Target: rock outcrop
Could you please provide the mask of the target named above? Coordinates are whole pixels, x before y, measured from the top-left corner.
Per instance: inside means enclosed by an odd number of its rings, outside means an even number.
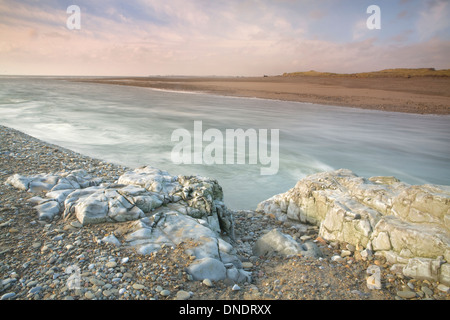
[[[393,177],[372,177],[368,179],[359,177],[349,170],[342,169],[337,171],[314,174],[299,181],[296,186],[285,193],[274,196],[258,204],[257,211],[273,214],[280,220],[292,219],[320,226],[319,235],[326,240],[345,242],[367,248],[384,257],[392,264],[403,267],[403,272],[406,276],[439,281],[448,285],[450,280],[450,187],[446,186],[427,185],[415,186],[404,183]]]
[[[120,242],[117,238],[109,237],[103,241],[119,246],[134,247],[140,254],[150,254],[158,250],[164,245],[178,245],[182,243],[190,243],[185,251],[194,258],[192,265],[189,269],[195,279],[201,280],[202,275],[212,276],[205,271],[213,260],[215,267],[211,270],[219,272],[213,278],[217,280],[228,278],[236,282],[251,281],[250,272],[244,271],[233,246],[224,240],[221,235],[226,235],[233,240],[233,213],[224,205],[222,189],[216,180],[197,176],[171,176],[165,171],[150,167],[143,167],[125,173],[114,183],[102,183],[101,179],[92,177],[83,170],[54,174],[41,174],[30,176],[13,175],[7,179],[6,183],[19,189],[38,194],[29,200],[34,204],[40,220],[50,221],[59,217],[67,219],[75,216],[82,225],[103,223],[135,221],[124,234],[124,241]],[[216,268],[219,263],[222,267]]]

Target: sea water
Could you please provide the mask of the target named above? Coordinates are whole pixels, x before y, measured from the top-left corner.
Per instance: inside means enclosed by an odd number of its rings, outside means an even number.
[[[317,172],[346,168],[361,176],[394,176],[409,184],[450,184],[450,116],[408,114],[252,98],[225,97],[211,94],[178,92],[128,86],[75,82],[71,78],[31,77],[19,77],[3,76],[0,80],[0,124],[14,128],[45,141],[56,144],[86,155],[133,168],[148,165],[166,170],[172,175],[200,175],[216,179],[223,188],[225,201],[228,207],[235,209],[255,209],[259,202],[293,187],[299,179]],[[193,132],[195,121],[201,121],[205,130],[210,128],[225,133],[227,129],[279,129],[279,169],[275,175],[261,175],[261,164],[174,164],[171,154],[176,143],[171,140],[172,133],[179,128]]]

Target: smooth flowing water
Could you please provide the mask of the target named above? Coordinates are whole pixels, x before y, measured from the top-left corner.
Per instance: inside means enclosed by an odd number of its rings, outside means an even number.
[[[392,175],[410,184],[450,184],[450,116],[418,115],[259,99],[227,97],[197,93],[170,92],[145,88],[74,82],[49,78],[0,77],[0,124],[14,128],[38,138],[96,158],[131,167],[150,165],[167,171],[171,174],[200,175],[217,179],[223,188],[227,206],[237,209],[254,209],[259,202],[293,187],[298,180],[310,174],[322,171],[346,168],[361,176]],[[279,169],[276,175],[260,175],[261,164],[176,164],[172,162],[171,153],[177,142],[170,141],[173,131],[182,127],[194,135],[194,121],[202,121],[203,131],[216,128],[225,135],[226,129],[279,129]],[[204,142],[203,148],[210,143]]]

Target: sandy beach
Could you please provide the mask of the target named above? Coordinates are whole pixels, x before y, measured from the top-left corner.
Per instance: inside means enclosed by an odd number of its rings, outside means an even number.
[[[352,107],[377,110],[422,114],[433,114],[446,115],[450,114],[450,77],[379,77],[367,78],[320,76],[298,76],[294,77],[274,76],[267,77],[141,77],[119,78],[81,78],[74,81],[80,81],[120,85],[137,86],[169,90],[202,92],[221,95],[244,97],[252,97],[312,103],[317,104]]]

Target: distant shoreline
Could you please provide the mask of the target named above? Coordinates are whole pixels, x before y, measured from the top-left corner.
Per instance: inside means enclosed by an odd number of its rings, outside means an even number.
[[[100,77],[96,78],[86,77],[73,78],[69,81],[133,86],[167,90],[208,93],[226,96],[247,97],[302,102],[326,105],[341,106],[384,111],[423,114],[450,115],[450,77],[369,77],[365,78],[325,76],[320,75],[310,76],[298,75],[294,76],[235,77]]]

